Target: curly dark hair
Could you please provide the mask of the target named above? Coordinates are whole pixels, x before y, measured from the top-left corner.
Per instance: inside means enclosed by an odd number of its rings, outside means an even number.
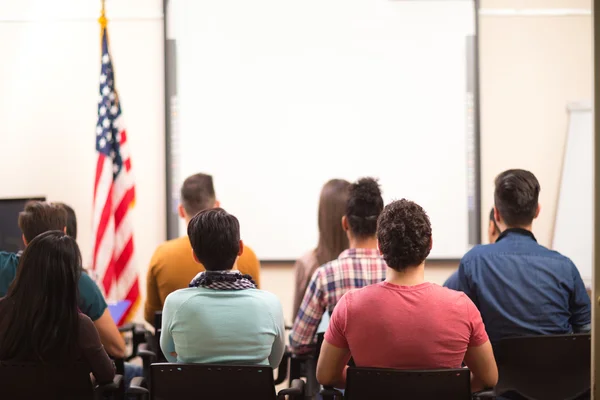
[[[345,214],[352,233],[356,236],[362,238],[375,236],[377,227],[377,219],[384,207],[384,203],[379,185],[376,179],[368,177],[360,179],[351,185],[350,184],[348,201],[347,201]]]
[[[218,271],[231,269],[234,265],[240,249],[240,227],[238,219],[221,208],[214,208],[201,211],[192,218],[188,226],[188,235],[193,251],[197,258],[203,265],[207,271]]]
[[[430,220],[424,209],[412,201],[404,199],[390,203],[385,207],[378,220],[377,237],[380,250],[388,266],[394,270],[401,271],[407,268],[420,265],[430,253],[432,241],[432,232]]]

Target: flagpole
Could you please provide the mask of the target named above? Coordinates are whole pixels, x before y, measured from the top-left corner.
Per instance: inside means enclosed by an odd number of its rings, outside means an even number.
[[[100,22],[101,29],[105,29],[107,25],[107,19],[105,15],[105,0],[101,0],[101,14],[98,20],[99,24]]]

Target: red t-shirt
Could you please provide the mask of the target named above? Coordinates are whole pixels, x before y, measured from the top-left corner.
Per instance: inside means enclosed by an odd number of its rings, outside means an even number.
[[[430,283],[425,283],[414,286],[400,286],[384,282],[348,292],[335,307],[325,338],[327,342],[339,348],[349,348],[356,366],[401,369],[416,369],[461,368],[467,347],[483,345],[488,339],[480,313],[473,303],[464,293],[455,291]]]

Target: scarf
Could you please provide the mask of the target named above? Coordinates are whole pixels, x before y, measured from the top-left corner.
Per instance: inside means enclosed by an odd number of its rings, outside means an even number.
[[[201,287],[219,290],[234,290],[255,289],[256,285],[250,275],[246,274],[242,274],[238,271],[233,271],[206,271],[198,273],[192,280],[189,285],[189,287]]]

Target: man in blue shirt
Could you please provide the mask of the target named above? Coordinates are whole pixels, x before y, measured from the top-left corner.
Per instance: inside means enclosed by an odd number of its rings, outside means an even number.
[[[588,331],[591,321],[591,305],[584,284],[576,267],[570,259],[537,243],[532,231],[532,223],[541,210],[538,201],[540,186],[535,176],[529,171],[515,169],[503,172],[495,179],[494,208],[494,219],[501,233],[495,243],[475,247],[461,259],[456,281],[448,283],[448,287],[465,292],[480,310],[488,334],[493,344],[503,338],[518,336],[559,334]]]

